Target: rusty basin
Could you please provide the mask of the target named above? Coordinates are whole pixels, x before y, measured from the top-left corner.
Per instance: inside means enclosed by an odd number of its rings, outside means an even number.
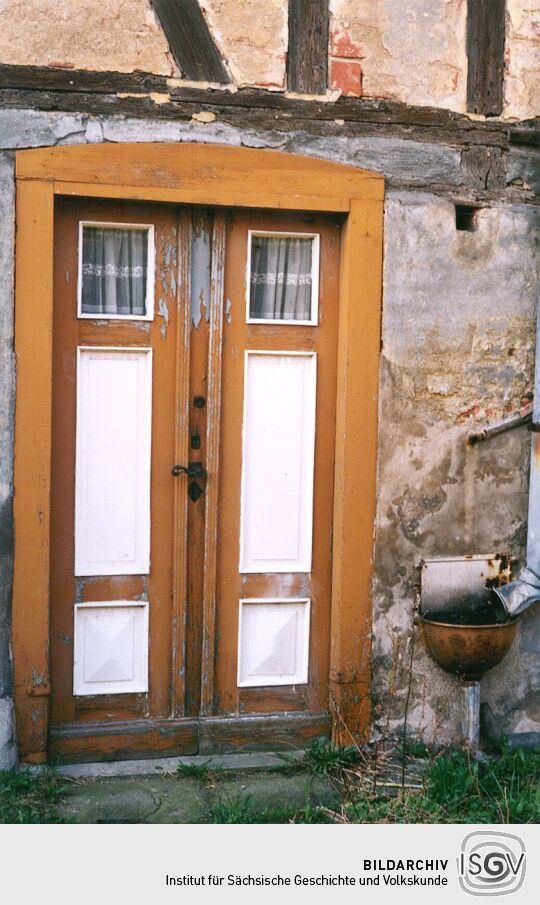
[[[501,662],[511,646],[515,636],[518,620],[510,620],[502,623],[467,625],[439,621],[427,614],[420,617],[420,622],[423,639],[427,650],[438,665],[465,682],[478,682],[487,671]]]

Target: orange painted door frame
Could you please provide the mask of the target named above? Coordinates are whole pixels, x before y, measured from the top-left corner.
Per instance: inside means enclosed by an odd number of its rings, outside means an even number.
[[[16,540],[13,609],[13,632],[18,733],[21,759],[37,762],[46,760],[50,687],[48,650],[50,615],[49,594],[52,382],[53,237],[54,195],[201,204],[217,206],[329,212],[344,215],[341,249],[339,316],[337,347],[337,398],[334,488],[329,694],[335,735],[346,740],[348,732],[367,734],[370,722],[369,659],[371,620],[371,569],[376,479],[377,396],[382,268],[382,217],[384,185],[380,176],[340,165],[273,152],[205,146],[135,144],[47,149],[17,153],[17,247],[16,324],[17,388],[15,456],[15,522]],[[216,588],[207,587],[205,598],[212,607]],[[207,660],[213,639],[207,638]]]

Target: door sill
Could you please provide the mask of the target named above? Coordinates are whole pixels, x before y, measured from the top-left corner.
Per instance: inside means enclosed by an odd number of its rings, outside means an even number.
[[[330,731],[330,717],[327,712],[307,714],[305,712],[203,717],[199,718],[94,722],[51,727],[49,734],[49,759],[56,763],[75,763],[131,760],[201,754],[208,755],[247,752],[288,750],[305,747],[318,737],[328,738]]]

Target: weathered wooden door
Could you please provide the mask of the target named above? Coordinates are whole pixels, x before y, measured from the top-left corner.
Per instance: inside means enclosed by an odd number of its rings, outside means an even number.
[[[238,746],[266,746],[252,720],[244,732],[241,715],[305,713],[324,717],[305,731],[317,735],[329,709],[328,686],[339,247],[339,225],[325,217],[62,199],[57,208],[54,300],[51,559],[51,748],[65,759],[183,753]]]
[[[227,263],[225,271],[225,302],[230,310],[223,337],[221,497],[218,514],[218,596],[214,702],[219,712],[328,712],[328,681],[330,630],[331,560],[339,263],[339,229],[335,222],[320,217],[248,212],[232,214],[227,240]]]

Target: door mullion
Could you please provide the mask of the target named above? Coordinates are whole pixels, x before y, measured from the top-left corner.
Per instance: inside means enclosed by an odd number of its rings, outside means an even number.
[[[214,214],[212,237],[211,287],[210,296],[210,327],[208,361],[208,394],[206,450],[206,464],[208,475],[206,494],[206,506],[204,552],[203,621],[201,687],[201,715],[212,714],[214,707],[214,671],[215,647],[218,513],[221,398],[223,321],[224,311],[224,281],[226,214],[223,209],[217,209]]]
[[[190,336],[191,319],[190,296],[191,272],[191,234],[192,230],[191,213],[185,208],[179,212],[177,227],[177,311],[175,388],[175,428],[174,463],[188,462],[189,452]],[[188,508],[187,481],[174,480],[173,575],[171,716],[183,716],[185,711],[185,679],[188,557],[187,545]]]

